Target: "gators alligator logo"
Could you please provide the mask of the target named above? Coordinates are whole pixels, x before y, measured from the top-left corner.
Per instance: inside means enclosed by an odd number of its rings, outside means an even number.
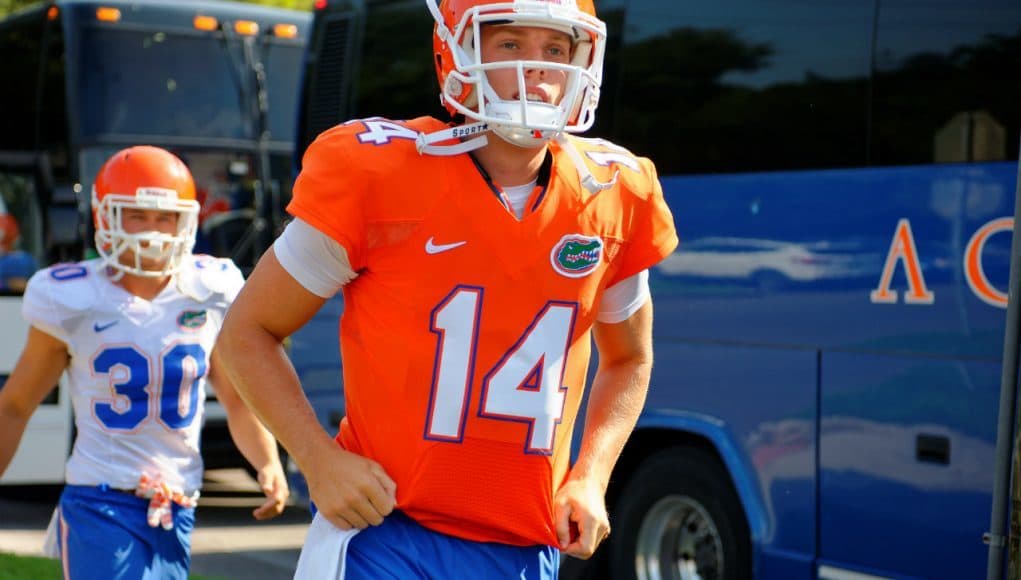
[[[555,271],[565,276],[575,278],[586,276],[596,269],[602,259],[603,251],[603,243],[600,238],[587,236],[579,234],[569,234],[562,237],[560,241],[554,246],[550,256],[552,265]]]
[[[189,329],[197,329],[202,327],[207,322],[207,315],[206,310],[196,311],[190,311],[186,310],[180,314],[177,320],[178,325],[182,328]]]

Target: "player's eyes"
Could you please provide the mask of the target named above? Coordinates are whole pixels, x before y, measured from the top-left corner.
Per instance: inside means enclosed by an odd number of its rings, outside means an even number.
[[[562,61],[568,60],[570,56],[570,48],[566,46],[556,45],[548,47],[547,52],[551,58]]]

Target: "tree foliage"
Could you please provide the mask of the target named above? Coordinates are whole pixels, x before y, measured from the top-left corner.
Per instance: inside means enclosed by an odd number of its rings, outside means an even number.
[[[267,6],[283,8],[306,11],[310,11],[312,9],[314,0],[241,0],[250,3],[263,5]]]
[[[312,10],[314,0],[237,0],[237,1],[267,6],[306,11]],[[0,18],[6,17],[8,14],[29,6],[41,3],[44,0],[0,0]]]
[[[25,7],[39,3],[39,0],[0,0],[0,18],[6,17],[8,14],[21,9]]]

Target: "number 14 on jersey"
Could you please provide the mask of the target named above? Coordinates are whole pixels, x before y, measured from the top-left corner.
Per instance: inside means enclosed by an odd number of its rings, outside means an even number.
[[[575,303],[549,301],[501,359],[481,379],[481,398],[478,415],[484,418],[525,423],[528,427],[523,449],[527,453],[548,455],[552,453],[556,427],[562,417],[566,394],[563,378],[577,311]],[[425,435],[425,439],[455,442],[463,440],[470,398],[476,389],[472,382],[475,372],[484,290],[478,287],[459,286],[434,309],[431,318],[431,331],[438,335],[437,348]]]

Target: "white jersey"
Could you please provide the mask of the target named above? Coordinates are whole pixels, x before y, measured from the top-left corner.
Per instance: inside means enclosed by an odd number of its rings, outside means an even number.
[[[78,485],[108,485],[115,488],[135,489],[142,473],[162,477],[169,485],[189,492],[200,488],[203,468],[198,444],[204,414],[205,386],[211,352],[226,311],[244,283],[241,273],[230,260],[201,256],[187,257],[181,271],[152,302],[135,296],[110,281],[101,259],[54,266],[34,273],[25,292],[23,314],[30,324],[64,342],[70,355],[68,374],[77,431],[74,447],[66,468],[66,482]]]

